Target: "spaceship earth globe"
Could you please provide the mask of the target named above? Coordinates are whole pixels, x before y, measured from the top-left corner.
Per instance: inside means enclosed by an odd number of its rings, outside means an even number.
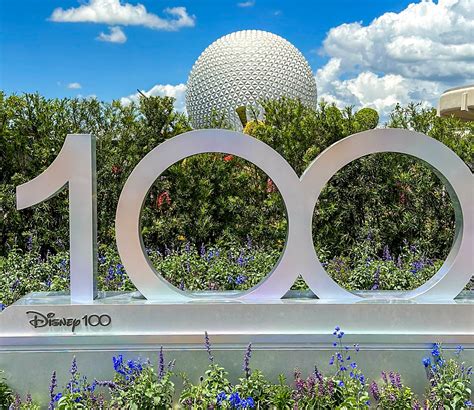
[[[201,128],[209,126],[213,113],[221,115],[236,129],[241,129],[242,125],[235,110],[241,106],[257,108],[262,113],[259,102],[263,100],[277,99],[281,97],[298,98],[303,104],[315,108],[317,100],[316,83],[309,64],[299,50],[282,37],[268,32],[257,30],[246,30],[232,33],[218,39],[205,49],[195,63],[188,78],[186,96],[186,108],[194,128]]]

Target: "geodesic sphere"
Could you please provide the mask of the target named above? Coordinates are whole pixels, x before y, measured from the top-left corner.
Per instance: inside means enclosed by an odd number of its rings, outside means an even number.
[[[194,64],[188,79],[186,95],[186,108],[194,128],[208,127],[213,113],[224,118],[237,129],[243,129],[235,109],[241,106],[256,107],[260,110],[259,101],[270,99],[277,99],[283,96],[300,99],[305,105],[316,108],[317,94],[316,83],[309,64],[299,50],[286,40],[279,36],[268,32],[257,30],[246,30],[229,34],[217,40],[205,49]]]

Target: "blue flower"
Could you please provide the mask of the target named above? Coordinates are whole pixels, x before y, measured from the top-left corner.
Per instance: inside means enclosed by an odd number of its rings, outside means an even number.
[[[433,347],[431,353],[433,357],[439,357],[440,355],[439,344],[435,344],[437,343],[433,344]]]
[[[244,284],[247,279],[247,277],[243,275],[238,275],[235,281],[236,284],[239,285]]]
[[[337,334],[337,338],[341,339],[344,335],[344,332],[342,331]]]
[[[344,382],[342,380],[338,382],[338,386],[343,387],[345,386]]]
[[[335,329],[336,332],[340,331],[340,327],[338,326],[336,326]]]
[[[354,348],[356,352],[359,352],[360,348],[359,344],[354,344]]]
[[[465,405],[468,407],[474,407],[474,406],[471,400],[467,400],[466,402],[465,400]]]
[[[355,369],[356,367],[357,369],[357,364],[354,362],[350,364],[351,368]]]
[[[455,353],[457,355],[459,355],[464,349],[462,345],[458,345],[460,346],[457,346]]]
[[[60,400],[62,397],[62,393],[59,393],[55,395],[53,400],[56,402]]]
[[[241,399],[238,393],[236,392],[235,392],[231,394],[229,398],[229,402],[232,406],[237,407],[240,405],[241,401]]]
[[[333,355],[330,360],[329,363],[329,365],[333,365],[334,363],[334,358],[335,360],[334,356],[335,355]]]
[[[0,312],[4,310],[6,307],[6,305],[1,302],[0,303]]]
[[[227,399],[226,393],[224,392],[222,392],[217,395],[217,404],[220,404]]]
[[[255,407],[255,403],[252,397],[248,397],[247,399],[242,400],[240,404],[240,408],[244,409],[247,408],[251,408]]]
[[[337,347],[337,342],[333,342],[333,346],[336,347]]]
[[[426,357],[422,359],[422,362],[425,368],[429,367],[431,363],[431,361],[429,357]]]
[[[365,383],[365,376],[361,374],[359,377],[359,381],[363,384]]]
[[[346,367],[342,366],[340,367],[340,371],[345,371],[348,369]]]

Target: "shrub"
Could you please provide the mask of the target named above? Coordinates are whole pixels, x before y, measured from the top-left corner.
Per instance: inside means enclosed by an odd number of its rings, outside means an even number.
[[[50,391],[50,409],[56,408],[60,410],[74,410],[78,409],[103,410],[105,401],[102,394],[97,392],[97,388],[100,384],[95,380],[91,383],[89,383],[86,376],[82,376],[78,371],[77,361],[75,357],[73,357],[70,369],[70,379],[61,393],[54,394],[55,387],[57,386],[56,374],[54,371],[51,378]]]
[[[415,402],[413,393],[409,387],[403,385],[402,383],[400,374],[395,372],[382,372],[382,384],[377,384],[374,380],[370,385],[369,389],[378,409],[387,410],[400,410],[411,409],[417,406],[416,402]]]
[[[458,408],[473,407],[470,401],[471,393],[471,388],[472,366],[466,367],[465,363],[459,362],[454,358],[446,358],[442,348],[440,344],[434,343],[431,352],[431,357],[424,357],[423,362],[427,377],[430,383],[430,387],[427,393],[426,405],[430,408]],[[456,350],[456,355],[459,359],[463,349],[460,345]]]
[[[132,410],[137,409],[168,409],[172,407],[174,390],[174,384],[171,379],[174,362],[170,362],[165,368],[163,350],[161,347],[159,355],[158,375],[149,361],[143,362],[140,360],[129,360],[125,363],[122,355],[113,358],[114,364],[114,369],[116,374],[112,383],[108,383],[111,393],[110,408],[121,409],[128,409]]]
[[[25,400],[24,398],[24,402],[20,396],[21,395],[15,394],[14,396],[14,400],[13,400],[8,408],[10,410],[40,410],[41,408],[38,404],[33,401],[31,395],[27,394]],[[6,406],[5,409],[7,408]]]
[[[223,367],[214,362],[214,358],[212,354],[210,341],[207,332],[205,332],[205,345],[209,360],[209,366],[205,373],[205,376],[202,376],[198,384],[194,384],[183,374],[184,387],[180,397],[179,401],[184,407],[192,409],[197,408],[201,408],[205,409],[209,407],[215,407],[223,401],[223,394],[227,397],[231,392],[231,384],[227,378],[228,374]],[[237,403],[237,397],[234,395],[234,402]]]
[[[8,385],[7,384],[5,379],[3,370],[0,369],[0,410],[2,410],[7,409],[12,399],[12,392]]]

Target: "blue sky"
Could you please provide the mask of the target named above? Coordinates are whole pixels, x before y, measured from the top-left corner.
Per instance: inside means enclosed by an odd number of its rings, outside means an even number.
[[[474,78],[474,6],[472,0],[444,0],[422,3],[398,0],[283,1],[279,0],[231,1],[141,0],[142,7],[139,11],[136,0],[24,0],[20,1],[4,0],[0,6],[1,53],[0,58],[0,87],[8,93],[39,92],[48,97],[94,96],[107,101],[133,95],[137,88],[157,94],[168,93],[161,85],[168,85],[182,105],[182,87],[174,92],[172,87],[185,83],[193,63],[205,47],[221,36],[241,29],[263,29],[282,36],[295,45],[306,57],[315,74],[320,96],[341,105],[347,104],[373,106],[382,110],[393,105],[393,100],[421,99],[428,105],[442,89],[460,83],[472,82]],[[433,29],[439,17],[448,23],[443,33]],[[116,13],[110,13],[109,5],[116,7]],[[450,65],[454,60],[459,67]]]

